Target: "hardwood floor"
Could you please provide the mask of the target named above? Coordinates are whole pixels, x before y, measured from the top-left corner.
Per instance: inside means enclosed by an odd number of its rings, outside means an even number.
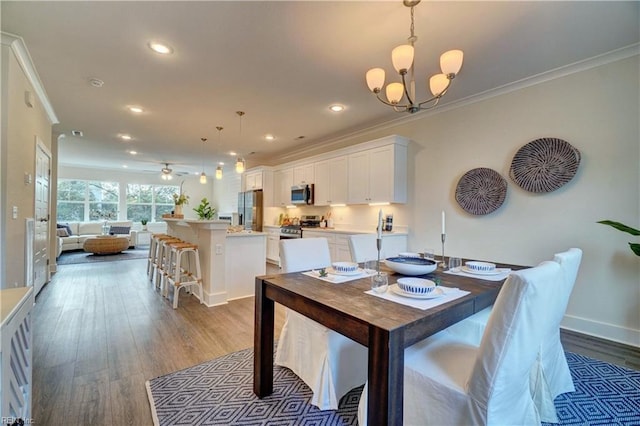
[[[180,303],[177,310],[153,288],[146,276],[146,259],[59,266],[59,271],[37,296],[33,314],[33,419],[40,425],[107,425],[122,424],[151,425],[152,419],[144,383],[149,379],[197,364],[253,345],[253,298],[232,301],[228,305],[209,308],[199,304],[196,299],[181,292]],[[562,340],[566,350],[640,370],[640,349],[563,331]],[[276,313],[276,330],[280,330],[283,320],[283,311],[280,307]],[[267,273],[277,272],[277,268],[267,265]]]
[[[149,379],[197,364],[225,354],[253,346],[253,298],[235,300],[227,305],[209,308],[199,304],[196,298],[181,292],[179,306],[177,310],[153,288],[146,276],[146,259],[59,266],[59,271],[38,295],[33,313],[33,418],[40,425],[105,425],[122,424],[151,425],[152,421],[145,385]],[[283,312],[279,309],[276,318],[276,330],[282,328]]]

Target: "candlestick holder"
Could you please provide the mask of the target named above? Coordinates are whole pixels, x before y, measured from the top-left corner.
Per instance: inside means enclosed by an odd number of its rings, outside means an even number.
[[[376,269],[378,276],[380,273],[380,256],[381,254],[382,242],[381,238],[377,238],[376,240],[377,252],[377,258]]]
[[[439,266],[444,269],[446,268],[445,258],[444,253],[445,242],[446,238],[446,234],[444,233],[441,234],[442,250],[442,254],[441,261],[438,266]]]

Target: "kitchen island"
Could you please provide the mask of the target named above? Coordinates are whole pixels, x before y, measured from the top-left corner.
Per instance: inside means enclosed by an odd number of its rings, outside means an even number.
[[[199,248],[202,273],[204,302],[208,307],[225,304],[230,300],[246,297],[253,296],[255,287],[255,277],[266,273],[266,233],[249,231],[227,233],[228,222],[215,220],[210,221],[204,220],[176,219],[165,218],[168,229],[167,233],[188,242],[197,244]]]

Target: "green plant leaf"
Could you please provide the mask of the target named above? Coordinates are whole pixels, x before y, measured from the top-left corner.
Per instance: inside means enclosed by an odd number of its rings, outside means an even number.
[[[630,246],[632,251],[638,256],[640,256],[640,244],[636,243],[629,243],[629,247]]]
[[[640,230],[630,227],[619,222],[607,220],[602,220],[604,221],[598,221],[597,223],[608,225],[616,229],[630,234],[635,236],[639,236],[640,234]]]

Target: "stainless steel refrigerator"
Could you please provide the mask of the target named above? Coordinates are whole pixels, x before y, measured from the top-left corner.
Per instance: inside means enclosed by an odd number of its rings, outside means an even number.
[[[262,231],[263,213],[263,190],[255,190],[253,191],[240,192],[238,195],[238,211],[239,225],[243,225],[245,230]]]

